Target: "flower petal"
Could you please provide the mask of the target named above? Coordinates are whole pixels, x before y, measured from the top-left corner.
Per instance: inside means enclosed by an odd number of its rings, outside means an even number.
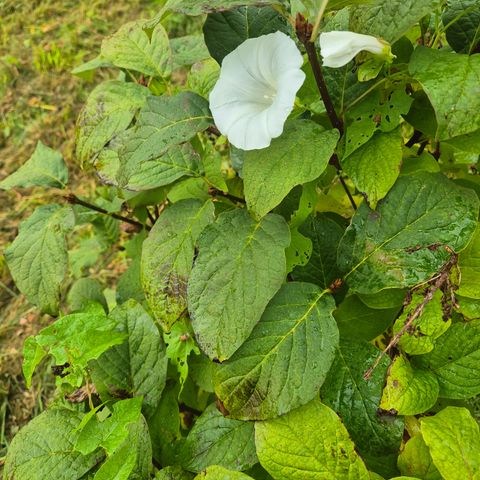
[[[217,127],[236,147],[246,150],[264,148],[270,145],[271,139],[281,135],[285,121],[293,109],[296,93],[304,81],[305,75],[301,70],[303,58],[292,39],[280,31],[256,38],[248,39],[223,59],[220,76],[210,95],[210,107]]]
[[[348,31],[334,31],[322,33],[319,38],[321,53],[323,60],[323,65],[329,67],[337,68],[345,65],[355,57],[360,52],[365,50],[378,55],[384,52],[386,44],[375,37]]]

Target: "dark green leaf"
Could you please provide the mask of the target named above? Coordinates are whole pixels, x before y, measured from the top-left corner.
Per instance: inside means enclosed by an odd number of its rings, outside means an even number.
[[[292,282],[285,285],[270,302],[261,319],[247,340],[231,358],[216,369],[215,389],[218,397],[233,418],[246,419],[265,419],[281,415],[306,403],[316,396],[333,361],[335,347],[338,343],[338,331],[331,313],[335,306],[332,297],[313,284]]]
[[[454,323],[443,335],[436,339],[434,349],[428,353],[415,358],[415,363],[422,367],[431,370],[437,377],[440,387],[440,397],[459,399],[473,397],[480,394],[480,319],[468,322]]]
[[[215,404],[211,404],[197,420],[189,434],[183,448],[182,457],[182,466],[186,469],[197,473],[212,465],[217,465],[234,470],[245,470],[258,462],[255,450],[254,435],[254,424],[226,418],[216,408]]]
[[[478,199],[473,191],[459,187],[440,174],[418,173],[420,174],[400,177],[385,198],[378,203],[375,211],[363,204],[358,209],[340,244],[338,252],[338,264],[345,273],[350,289],[360,293],[374,293],[387,288],[400,288],[415,285],[428,279],[446,263],[451,256],[450,250],[459,251],[467,245],[475,229],[479,205]]]
[[[269,7],[260,8],[252,7],[240,7],[235,9],[224,12],[212,13],[208,15],[203,28],[205,42],[212,57],[220,64],[225,56],[234,50],[242,43],[249,38],[253,38],[257,37],[278,31],[288,33],[287,21],[274,9]]]
[[[272,214],[265,217],[259,222],[254,221],[245,210],[238,209],[220,215],[215,223],[208,226],[200,237],[198,243],[199,253],[188,284],[188,306],[197,340],[202,350],[210,357],[223,361],[230,357],[248,337],[261,316],[267,304],[283,283],[285,275],[285,248],[290,244],[290,234],[286,223],[281,216]]]
[[[242,6],[255,6],[279,4],[281,0],[168,0],[163,10],[170,10],[189,15],[199,15],[212,12],[230,10]]]
[[[67,299],[68,304],[71,311],[78,311],[84,308],[91,302],[96,302],[101,304],[106,310],[107,306],[106,301],[103,291],[103,287],[99,281],[93,278],[79,278],[72,286],[68,294]]]
[[[382,415],[379,411],[380,401],[387,371],[390,364],[388,357],[383,357],[379,365],[374,369],[371,377],[366,381],[363,374],[376,360],[380,354],[379,350],[370,344],[362,342],[342,342],[337,349],[335,360],[321,389],[321,397],[325,404],[331,407],[340,416],[368,467],[387,476],[395,473],[395,464],[403,435],[404,423],[402,419],[394,416]]]
[[[127,337],[124,342],[111,348],[90,364],[92,378],[99,393],[107,398],[125,395],[138,396],[143,395],[143,407],[146,415],[150,416],[157,406],[166,380],[167,358],[164,344],[157,327],[151,318],[139,304],[132,300],[113,310],[110,316],[115,322],[117,331],[124,333]]]
[[[447,4],[447,8],[443,11],[442,20],[443,24],[447,26],[446,33],[447,40],[450,45],[456,52],[463,53],[472,54],[475,50],[480,41],[480,5],[477,0],[450,0]]]
[[[103,452],[96,450],[84,456],[78,451],[74,447],[79,435],[76,430],[82,419],[83,415],[74,411],[65,409],[49,409],[44,412],[34,419],[16,435],[9,447],[5,465],[4,480],[44,480],[54,478],[58,479],[63,478],[70,480],[80,480],[100,462],[104,456]]]

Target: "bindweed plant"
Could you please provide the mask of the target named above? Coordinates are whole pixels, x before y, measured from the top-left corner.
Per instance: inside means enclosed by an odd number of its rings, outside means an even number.
[[[99,56],[74,70],[77,75],[90,75],[94,69],[113,69],[117,77],[95,87],[78,117],[76,148],[77,161],[98,180],[97,198],[84,198],[69,189],[67,166],[59,153],[40,143],[30,160],[0,183],[2,189],[35,186],[60,190],[58,203],[39,206],[23,224],[4,256],[18,288],[37,308],[57,319],[25,343],[23,368],[27,383],[44,357],[51,357],[58,387],[55,401],[16,435],[6,456],[5,480],[104,480],[151,479],[260,480],[477,479],[480,471],[480,275],[479,178],[476,167],[480,151],[480,6],[477,0],[281,0],[169,0],[155,18],[128,23],[103,42]],[[68,250],[77,231],[89,224],[106,251],[121,248],[130,263],[107,299],[98,280],[83,276],[77,255]],[[204,16],[203,32],[171,39],[167,31],[171,15]],[[93,254],[95,242],[80,247]]]

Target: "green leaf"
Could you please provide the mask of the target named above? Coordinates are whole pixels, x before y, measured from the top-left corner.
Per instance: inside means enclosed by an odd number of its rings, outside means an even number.
[[[193,474],[185,471],[180,467],[176,465],[174,466],[170,466],[163,468],[159,471],[155,477],[155,480],[190,480],[193,478]]]
[[[422,47],[418,47],[413,54],[409,66],[410,74],[420,82],[434,108],[438,125],[436,135],[437,140],[443,140],[472,132],[480,128],[480,96],[476,94],[476,88],[480,74],[480,57],[476,55],[469,56]]]
[[[68,304],[71,311],[79,311],[87,307],[90,302],[95,302],[101,304],[106,310],[107,306],[103,291],[103,287],[99,281],[93,278],[79,278],[72,286],[68,294],[67,299]]]
[[[210,58],[207,60],[194,64],[189,73],[187,79],[187,85],[189,89],[197,93],[203,97],[208,98],[210,93],[218,79],[220,71],[220,67],[214,59]]]
[[[144,191],[171,184],[180,178],[186,176],[200,177],[200,156],[193,148],[190,143],[185,143],[180,145],[173,145],[163,152],[159,157],[155,157],[137,164],[128,159],[126,164],[122,165],[126,168],[117,174],[123,188],[136,191]]]
[[[426,444],[421,433],[417,433],[407,441],[403,449],[398,458],[398,466],[402,475],[412,476],[426,480],[442,480],[442,477],[435,466],[431,457],[429,449]]]
[[[366,480],[370,478],[364,463],[354,450],[354,445],[340,419],[333,411],[318,400],[314,400],[306,405],[275,419],[255,423],[255,440],[258,456],[261,464],[272,476],[276,480]]]
[[[381,353],[376,347],[364,342],[343,342],[337,348],[335,360],[321,389],[321,397],[324,403],[334,410],[342,419],[349,433],[369,468],[376,470],[385,475],[395,474],[395,463],[402,439],[404,427],[403,419],[393,416],[380,414],[378,410],[387,371],[391,361],[385,356],[373,371],[368,381],[364,379],[364,374],[367,369],[372,366]]]
[[[230,359],[216,368],[215,389],[216,393],[231,417],[245,420],[252,419],[256,420],[270,418],[283,414],[308,402],[316,396],[332,363],[338,341],[338,331],[331,313],[335,306],[332,297],[313,284],[292,282],[283,286],[267,307],[260,321],[255,327],[246,341]]]
[[[454,407],[448,407],[432,417],[421,418],[421,428],[424,439],[429,448],[433,460],[441,475],[447,480],[463,479],[476,480],[480,479],[480,433],[478,424],[466,408]]]
[[[188,357],[193,351],[196,355],[200,355],[200,351],[197,346],[193,337],[193,331],[190,325],[183,319],[174,323],[169,333],[164,334],[164,338],[167,345],[167,356],[177,368],[180,375],[180,394],[183,388],[183,385],[188,375],[189,366],[188,365]]]
[[[407,293],[405,289],[386,289],[376,294],[363,294],[358,296],[363,303],[370,308],[375,309],[387,309],[397,307],[401,307],[405,301],[406,293]]]
[[[143,245],[141,265],[141,278],[148,304],[165,331],[169,331],[171,327],[187,307],[187,294],[186,289],[193,262],[195,245],[198,237],[207,225],[214,220],[214,208],[212,202],[208,201],[204,203],[199,200],[189,199],[180,201],[165,210],[156,222]]]
[[[337,322],[341,338],[352,340],[360,340],[369,341],[374,339],[385,331],[392,323],[398,314],[400,306],[384,309],[371,308],[364,304],[357,295],[349,295],[339,304],[333,315]]]
[[[403,149],[403,140],[399,130],[387,133],[378,133],[371,138],[368,142],[360,147],[347,157],[342,160],[342,167],[345,172],[352,180],[356,188],[367,195],[368,201],[375,204],[386,195],[395,182],[399,174],[402,161]]]
[[[375,90],[359,103],[351,108],[347,112],[347,117],[352,121],[347,126],[345,137],[345,146],[344,159],[354,151],[363,145],[373,136],[376,131],[387,133],[396,129],[402,121],[402,115],[407,114],[412,103],[413,99],[402,90],[395,90],[387,95],[387,93],[380,90]]]
[[[460,286],[457,293],[462,296],[478,299],[480,299],[480,227],[477,227],[476,231],[472,239],[466,248],[460,253],[458,263],[461,274],[461,279]]]
[[[299,232],[308,238],[312,241],[312,252],[309,261],[305,266],[297,267],[292,271],[292,276],[295,280],[308,282],[316,284],[323,288],[328,288],[333,281],[341,276],[336,263],[337,257],[337,250],[339,242],[344,230],[333,220],[323,215],[317,216],[310,216],[304,224],[299,228]]]
[[[167,33],[161,24],[157,24],[153,30],[150,37],[142,27],[142,21],[133,21],[124,25],[113,35],[105,39],[102,43],[101,54],[107,61],[120,68],[136,71],[149,76],[156,77],[164,77],[170,74],[172,65],[171,50]]]
[[[115,324],[110,317],[106,316],[102,306],[93,303],[88,310],[62,317],[49,326],[41,330],[37,335],[29,337],[24,345],[24,357],[23,370],[28,388],[30,385],[32,374],[42,358],[49,354],[53,356],[58,366],[64,366],[61,381],[68,382],[78,387],[83,373],[89,361],[95,359],[112,346],[122,343],[126,337],[124,333],[114,330]]]
[[[11,274],[17,287],[27,298],[31,302],[36,305],[44,312],[53,315],[57,315],[60,298],[60,292],[67,270],[68,261],[67,246],[65,236],[74,226],[74,216],[71,208],[54,205],[46,205],[37,208],[31,216],[20,224],[19,233],[13,242],[5,251],[5,257]]]
[[[140,305],[132,299],[112,311],[110,316],[116,324],[116,330],[128,336],[125,341],[110,348],[96,360],[89,363],[92,378],[98,392],[102,397],[111,398],[120,395],[143,396],[143,408],[146,415],[150,416],[157,407],[166,380],[167,358],[164,344],[157,327],[151,318]]]
[[[64,188],[68,181],[68,170],[66,166],[62,155],[55,150],[50,148],[39,141],[34,152],[28,160],[18,169],[0,182],[0,189],[8,190],[20,187],[22,188],[34,186]]]
[[[162,157],[173,146],[187,141],[197,133],[207,128],[211,123],[212,118],[208,108],[208,102],[198,95],[191,92],[182,92],[174,96],[148,97],[145,105],[141,110],[135,127],[127,132],[119,152],[121,168],[119,175],[120,185],[128,185],[130,177],[145,169],[144,174],[147,178],[146,188],[152,188],[152,179],[148,178],[150,174],[149,170],[153,169],[158,176],[168,178],[168,174],[172,175],[172,169],[178,161],[171,161],[167,159],[166,166],[160,165],[160,169],[156,166],[157,162],[164,161]],[[174,168],[173,177],[179,178],[178,172]],[[170,182],[175,180],[169,177]],[[141,188],[137,184],[137,189]]]
[[[340,243],[338,251],[338,264],[341,270],[346,272],[346,278],[351,289],[359,293],[374,293],[387,288],[399,288],[412,286],[429,279],[434,274],[451,258],[450,250],[459,251],[467,245],[475,229],[479,205],[478,199],[473,191],[459,187],[440,174],[423,173],[400,177],[385,198],[378,203],[376,210],[371,209],[363,203],[356,212]]]
[[[220,466],[214,466],[209,467],[203,472],[196,476],[194,480],[253,480],[253,478],[241,472],[237,472],[226,469]]]
[[[203,35],[194,34],[181,37],[174,38],[170,40],[170,44],[172,52],[173,62],[173,70],[185,66],[192,65],[198,62],[208,59],[210,55],[204,40]]]
[[[48,409],[32,420],[15,436],[9,447],[5,465],[4,480],[44,480],[50,478],[67,478],[71,480],[80,480],[98,464],[104,456],[103,452],[97,450],[85,456],[73,448],[79,435],[76,429],[82,419],[83,415],[74,411],[65,409]]]
[[[234,470],[244,470],[259,462],[255,451],[254,434],[254,424],[226,418],[218,411],[215,404],[211,404],[196,421],[184,444],[181,456],[183,468],[193,472],[199,473],[210,465],[217,465]]]
[[[284,280],[286,268],[284,251],[290,241],[290,234],[286,223],[282,217],[272,214],[265,217],[259,222],[254,221],[244,209],[238,209],[220,215],[215,223],[208,226],[201,235],[198,242],[199,253],[188,283],[188,307],[197,340],[202,350],[210,357],[223,361],[230,357],[248,337],[261,316],[269,301],[279,289]]]
[[[163,10],[172,10],[172,11],[189,15],[199,15],[212,12],[230,10],[242,6],[258,6],[279,4],[281,0],[168,0]]]
[[[443,316],[442,299],[443,293],[437,289],[431,301],[427,303],[421,314],[404,333],[400,338],[398,344],[403,351],[410,355],[417,355],[429,352],[434,348],[434,343],[435,339],[441,336],[450,326],[452,320],[444,321]],[[424,299],[424,295],[414,294],[413,293],[410,308],[405,308],[401,315],[396,321],[393,328],[393,334],[398,334],[402,329],[408,320],[408,316],[413,314],[414,310]]]
[[[137,112],[144,104],[147,97],[150,93],[147,88],[137,84],[112,80],[99,84],[89,96],[77,119],[76,134],[76,156],[83,165],[93,161],[107,143],[113,138],[128,128]]]
[[[480,394],[480,319],[468,322],[454,323],[442,336],[435,340],[434,349],[428,353],[415,358],[415,363],[422,367],[427,368],[436,375],[440,386],[440,397],[457,399],[470,398]]]
[[[351,8],[350,23],[350,30],[360,33],[372,35],[380,37],[389,42],[393,43],[399,39],[414,25],[423,17],[430,13],[437,7],[439,2],[435,0],[375,0],[372,4],[362,5]]]
[[[251,7],[240,7],[229,11],[213,13],[208,15],[203,27],[205,42],[212,57],[220,64],[221,64],[224,57],[234,50],[247,39],[257,37],[278,31],[288,33],[288,25],[286,19],[279,14],[275,9],[268,7],[261,8]]]
[[[308,120],[298,120],[287,122],[282,136],[273,140],[269,148],[246,152],[242,173],[244,181],[245,197],[248,206],[257,216],[262,217],[280,203],[295,186],[315,180],[323,173],[335,148],[339,135],[337,130],[325,130],[317,124]]]
[[[394,361],[390,369],[380,406],[385,410],[394,410],[401,415],[415,415],[426,412],[434,405],[437,400],[439,392],[439,386],[435,375],[428,371],[414,369],[410,364],[403,356],[399,356]]]
[[[442,15],[442,23],[447,26],[446,33],[447,40],[449,44],[456,52],[463,53],[472,54],[480,41],[480,6],[476,0],[456,0],[447,2],[447,6]]]

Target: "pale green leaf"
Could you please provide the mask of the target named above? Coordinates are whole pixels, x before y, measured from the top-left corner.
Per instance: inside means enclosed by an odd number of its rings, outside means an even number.
[[[160,334],[150,315],[138,304],[133,299],[111,311],[110,317],[116,324],[116,330],[127,335],[126,339],[123,343],[116,345],[109,349],[96,360],[89,363],[93,381],[99,394],[106,399],[117,396],[119,392],[134,396],[143,396],[143,408],[146,415],[150,416],[158,405],[166,379],[167,361],[165,347]]]
[[[332,297],[313,284],[292,282],[283,286],[267,307],[261,319],[245,342],[231,358],[216,369],[215,388],[216,393],[231,417],[242,419],[263,419],[276,417],[304,404],[316,396],[332,363],[338,341],[338,331],[332,315],[334,304]]]
[[[104,455],[102,451],[94,451],[84,456],[74,448],[79,434],[75,429],[81,422],[83,415],[72,410],[62,409],[48,409],[28,423],[15,437],[9,447],[5,465],[4,480],[38,480],[57,479],[80,480],[98,464],[103,459]]]
[[[280,203],[295,186],[315,180],[323,173],[335,148],[339,135],[337,130],[325,130],[320,126],[312,121],[304,120],[296,120],[286,123],[284,133],[278,138],[273,140],[270,146],[264,149],[246,152],[242,173],[244,181],[245,197],[248,206],[257,216],[262,217]]]
[[[126,133],[119,148],[119,157],[121,168],[118,175],[118,179],[121,185],[128,185],[130,177],[136,175],[144,169],[147,182],[145,188],[152,188],[152,179],[150,178],[152,171],[165,182],[164,177],[171,181],[181,176],[174,167],[179,161],[165,161],[166,165],[161,164],[163,155],[173,146],[187,141],[197,133],[207,128],[211,123],[212,118],[206,100],[193,92],[182,92],[174,96],[148,97],[145,105],[141,110],[135,127]],[[190,164],[183,161],[179,165],[185,170]],[[141,185],[137,185],[136,189],[140,189]],[[156,165],[157,161],[161,165]]]
[[[423,47],[419,47],[414,51],[409,66],[409,70],[413,77],[421,83],[435,111],[438,125],[436,135],[437,139],[443,140],[473,132],[480,128],[480,89],[478,80],[480,76],[480,57],[476,55],[465,55]]]
[[[467,245],[474,231],[478,215],[479,201],[475,193],[471,190],[459,187],[442,175],[423,173],[400,177],[385,198],[378,203],[376,210],[371,209],[363,203],[355,214],[339,245],[338,256],[339,267],[345,272],[347,281],[351,289],[359,293],[374,293],[387,288],[401,288],[415,285],[428,279],[440,269],[451,257],[450,249],[458,252]]]
[[[181,200],[165,210],[154,225],[143,245],[141,265],[141,278],[147,301],[155,316],[161,324],[164,330],[168,331],[187,306],[187,295],[186,288],[193,262],[195,245],[198,237],[205,227],[213,221],[214,208],[212,202],[208,201],[204,203],[198,199]]]
[[[203,35],[194,34],[181,37],[174,38],[170,40],[170,44],[172,52],[173,62],[173,70],[183,66],[193,65],[198,62],[208,59],[210,56],[209,52],[205,43]]]
[[[84,277],[77,280],[71,287],[67,297],[68,304],[71,311],[79,311],[86,307],[91,302],[96,302],[102,305],[106,310],[107,306],[103,291],[103,287],[100,282],[96,279],[88,277]]]
[[[36,335],[27,339],[24,346],[24,358],[23,371],[29,387],[33,372],[42,358],[49,354],[53,356],[57,365],[64,366],[62,376],[58,381],[65,381],[77,386],[82,377],[82,373],[89,361],[95,359],[112,346],[122,343],[126,337],[124,333],[115,330],[115,323],[111,318],[107,317],[102,307],[98,304],[92,304],[87,311],[75,313],[62,317],[49,326],[43,329]]]
[[[435,465],[445,480],[480,480],[480,433],[478,424],[466,408],[456,407],[448,407],[432,417],[425,417],[421,419],[421,429],[425,442],[428,446]]]
[[[285,248],[290,244],[290,236],[287,224],[283,218],[275,214],[268,215],[258,222],[254,221],[245,210],[238,209],[220,215],[215,223],[208,226],[200,237],[198,243],[199,253],[188,284],[188,307],[197,340],[202,350],[210,357],[223,361],[230,357],[248,337],[261,316],[269,301],[279,289],[284,280],[286,268],[285,259]]]
[[[255,423],[255,439],[258,457],[262,466],[277,480],[366,480],[370,478],[367,470],[362,460],[354,450],[354,445],[340,419],[333,411],[318,400],[314,400],[306,405],[275,419]]]
[[[439,386],[435,375],[428,371],[424,370],[414,369],[410,364],[403,356],[399,356],[394,361],[390,369],[380,405],[383,410],[394,410],[401,415],[416,415],[428,411],[435,403],[438,397],[439,391]]]
[[[203,472],[196,476],[194,480],[253,480],[253,478],[241,472],[232,471],[220,466],[213,465],[209,467]]]
[[[435,466],[431,457],[429,449],[426,444],[421,433],[417,433],[407,441],[403,449],[398,458],[398,467],[402,475],[412,476],[426,480],[442,480],[442,477]]]
[[[427,354],[415,357],[415,363],[422,367],[427,368],[436,375],[440,386],[440,397],[457,399],[470,398],[480,394],[480,319],[475,321],[454,323],[443,335],[436,339],[434,349]]]
[[[150,92],[147,88],[137,84],[112,80],[99,84],[89,96],[77,119],[76,132],[76,156],[82,164],[92,162],[106,144],[117,135],[127,129],[133,119],[135,114],[143,105]]]
[[[196,421],[195,425],[189,433],[181,453],[182,465],[187,470],[198,473],[211,465],[218,465],[233,470],[244,470],[259,462],[255,451],[254,434],[254,424],[250,422],[244,422],[224,417],[218,410],[215,404],[211,404]]]
[[[357,149],[341,162],[344,171],[352,180],[357,190],[366,194],[369,202],[375,204],[386,195],[395,182],[399,174],[402,161],[402,154],[403,140],[399,130],[387,133],[378,133],[371,138],[368,142]]]
[[[45,145],[39,141],[34,152],[28,160],[18,169],[0,182],[0,189],[8,190],[20,187],[22,188],[34,186],[64,188],[68,181],[68,170],[66,166],[62,155],[57,151]]]
[[[461,274],[461,279],[460,286],[458,290],[459,295],[476,299],[480,299],[480,227],[477,227],[476,231],[472,239],[466,248],[460,253],[458,263]]]
[[[73,228],[74,222],[73,210],[69,207],[61,207],[57,205],[46,205],[37,208],[31,216],[20,224],[19,233],[13,242],[4,252],[8,267],[18,289],[26,296],[28,300],[36,305],[44,312],[53,315],[57,315],[59,305],[61,288],[67,271],[68,262],[67,247],[65,234]]]
[[[142,27],[142,22],[138,21],[133,21],[124,25],[113,35],[107,38],[102,42],[101,53],[102,57],[116,66],[124,69],[137,71],[143,74],[150,76],[164,77],[170,74],[172,65],[171,53],[171,49],[167,33],[161,24],[157,24],[153,30],[150,37]]]
[[[414,25],[423,17],[432,12],[441,3],[437,0],[376,0],[371,4],[358,6],[351,9],[350,22],[350,30],[360,33],[372,35],[380,37],[389,42],[393,43],[401,37]]]

